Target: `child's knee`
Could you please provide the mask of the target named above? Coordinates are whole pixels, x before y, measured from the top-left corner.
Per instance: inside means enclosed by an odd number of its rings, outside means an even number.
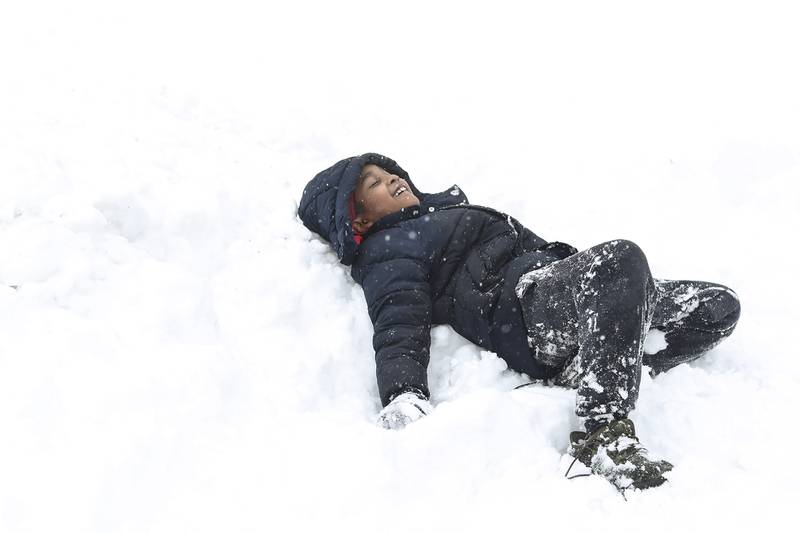
[[[641,248],[632,241],[624,239],[617,239],[602,244],[599,256],[594,260],[599,274],[604,274],[613,278],[621,278],[633,280],[648,276],[650,272],[646,256]]]

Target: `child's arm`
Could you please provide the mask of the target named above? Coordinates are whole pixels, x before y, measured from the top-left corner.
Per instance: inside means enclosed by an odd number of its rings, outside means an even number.
[[[371,319],[374,327],[373,346],[375,350],[378,387],[382,405],[386,406],[393,398],[407,391],[418,391],[424,398],[429,398],[427,371],[429,359],[431,318],[432,308],[428,266],[419,260],[406,257],[396,257],[373,264],[365,273],[362,283]]]
[[[557,241],[548,242],[520,224],[521,232],[520,241],[524,251],[541,250],[553,250],[552,254],[561,259],[578,252],[577,249],[571,245]]]
[[[520,232],[520,243],[526,251],[534,250],[547,244],[547,241],[543,239],[524,226],[520,224],[519,228]]]

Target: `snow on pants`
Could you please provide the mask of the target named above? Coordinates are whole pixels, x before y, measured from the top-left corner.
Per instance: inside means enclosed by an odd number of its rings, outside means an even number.
[[[634,242],[614,239],[522,275],[516,287],[528,331],[528,340],[536,361],[554,370],[553,384],[577,388],[577,414],[590,430],[615,418],[625,417],[634,407],[638,396],[642,363],[647,364],[657,373],[698,357],[731,334],[739,317],[739,299],[732,290],[722,285],[696,281],[654,280],[643,252]]]

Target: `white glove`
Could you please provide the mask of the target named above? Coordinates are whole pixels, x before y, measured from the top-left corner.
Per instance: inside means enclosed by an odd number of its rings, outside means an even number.
[[[381,411],[378,416],[377,425],[385,429],[391,429],[395,430],[404,428],[408,424],[417,420],[430,413],[433,408],[429,401],[412,392],[406,392],[397,396],[385,407]]]

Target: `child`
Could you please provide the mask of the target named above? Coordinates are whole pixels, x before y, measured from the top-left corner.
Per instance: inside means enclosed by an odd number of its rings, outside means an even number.
[[[586,430],[570,434],[570,454],[621,489],[659,486],[672,464],[650,458],[636,437],[634,427],[627,415],[635,407],[643,362],[655,374],[698,357],[732,333],[741,312],[736,294],[725,286],[705,282],[653,280],[643,251],[630,240],[611,240],[580,252],[566,243],[545,241],[509,216],[489,208],[471,205],[457,186],[438,194],[421,193],[396,161],[378,154],[369,153],[340,161],[314,177],[304,189],[298,212],[305,225],[332,244],[343,264],[351,266],[351,275],[363,288],[373,326],[378,388],[383,406],[378,423],[388,429],[398,429],[430,413],[427,372],[431,324],[449,324],[461,335],[504,359],[511,369],[548,383],[577,388],[577,413]],[[644,353],[644,341],[649,330],[657,340],[655,353]]]

